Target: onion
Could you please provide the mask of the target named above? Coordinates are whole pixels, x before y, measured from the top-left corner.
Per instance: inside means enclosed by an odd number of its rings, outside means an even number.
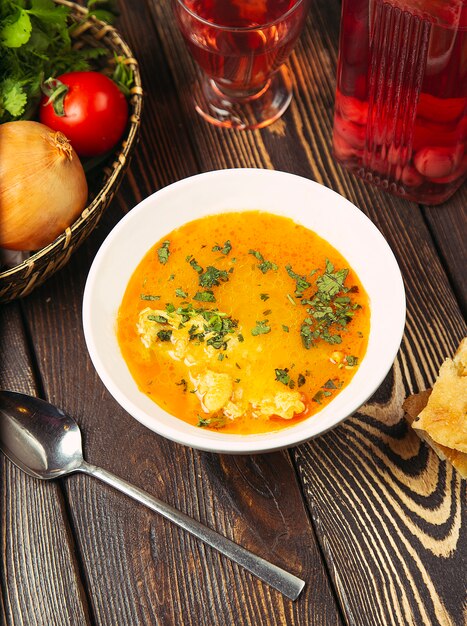
[[[86,205],[88,190],[84,171],[80,161],[68,140],[61,132],[53,131],[43,124],[30,121],[15,121],[0,125],[0,247],[15,250],[37,250],[49,244],[69,226],[73,223]]]

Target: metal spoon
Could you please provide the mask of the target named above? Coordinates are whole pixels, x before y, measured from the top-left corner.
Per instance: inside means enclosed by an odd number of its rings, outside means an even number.
[[[22,470],[33,477],[46,480],[57,478],[75,472],[81,472],[98,478],[165,517],[219,551],[294,601],[303,589],[304,581],[261,558],[176,509],[103,469],[88,463],[83,458],[81,434],[78,424],[70,417],[48,402],[20,393],[0,390],[0,448],[9,459]]]

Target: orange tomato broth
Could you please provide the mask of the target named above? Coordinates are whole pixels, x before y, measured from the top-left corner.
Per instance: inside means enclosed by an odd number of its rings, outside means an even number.
[[[164,237],[149,250],[131,277],[118,312],[117,335],[122,354],[139,389],[169,413],[191,424],[215,428],[224,433],[251,434],[274,431],[291,426],[313,415],[332,400],[351,380],[359,366],[350,367],[341,357],[351,355],[361,361],[366,351],[370,324],[369,299],[358,277],[340,253],[315,233],[289,219],[259,211],[248,211],[209,216],[187,223]],[[152,348],[145,347],[136,329],[140,311],[147,308],[162,310],[171,302],[176,308],[188,302],[199,308],[216,308],[239,322],[232,337],[243,336],[244,340],[219,359],[222,349],[216,350],[216,358],[209,361],[209,369],[232,376],[235,388],[241,384],[245,397],[271,395],[290,388],[276,378],[275,368],[286,370],[306,409],[291,419],[251,415],[251,410],[244,416],[209,423],[210,415],[204,411],[190,378],[189,368],[183,360],[176,360],[169,355],[170,341],[157,341]],[[347,267],[349,272],[344,285],[352,288],[351,301],[361,306],[344,330],[338,330],[343,342],[334,346],[319,338],[308,350],[304,346],[300,332],[302,323],[307,316],[306,306],[294,295],[297,285],[284,266],[290,265],[295,273],[306,276],[311,285],[302,296],[311,299],[316,291],[316,278],[325,271],[326,258],[333,263],[336,271]],[[205,290],[199,285],[199,275],[188,261],[189,254],[204,269],[211,266],[228,271],[228,281],[212,287],[217,302],[197,302],[192,299],[197,292]],[[265,260],[275,263],[279,269],[262,273],[259,261],[249,250],[258,251]],[[164,241],[169,241],[169,256],[165,265],[160,262],[158,252]],[[266,319],[271,332],[253,336],[251,330]],[[193,347],[199,360],[196,367],[201,369],[205,347],[195,340]],[[211,250],[216,245],[222,247],[228,239],[232,250],[227,254]],[[189,297],[178,297],[175,289],[182,289]],[[142,296],[160,296],[157,300],[142,299]],[[311,270],[319,270],[311,277]]]

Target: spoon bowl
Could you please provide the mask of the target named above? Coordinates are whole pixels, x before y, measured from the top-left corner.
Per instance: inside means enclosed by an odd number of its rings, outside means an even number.
[[[0,447],[7,457],[23,471],[34,477],[46,480],[54,479],[78,470],[83,461],[81,432],[77,423],[58,408],[38,398],[10,391],[0,391]]]
[[[304,588],[304,581],[256,555],[185,514],[116,476],[106,470],[87,463],[83,457],[81,434],[78,424],[69,416],[46,401],[20,393],[8,391],[0,391],[0,448],[11,461],[27,474],[36,478],[48,480],[76,472],[81,472],[98,478],[171,521],[213,547],[294,601]]]

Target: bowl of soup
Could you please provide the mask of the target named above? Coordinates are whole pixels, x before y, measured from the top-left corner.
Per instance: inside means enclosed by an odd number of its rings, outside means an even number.
[[[324,186],[295,175],[270,170],[236,169],[208,172],[179,181],[151,195],[129,212],[109,234],[94,260],[86,284],[83,303],[83,326],[90,357],[105,386],[122,407],[149,429],[176,442],[199,449],[225,453],[259,453],[297,445],[331,429],[362,406],[385,379],[399,348],[405,324],[405,295],[401,274],[393,253],[376,226],[355,205]]]

